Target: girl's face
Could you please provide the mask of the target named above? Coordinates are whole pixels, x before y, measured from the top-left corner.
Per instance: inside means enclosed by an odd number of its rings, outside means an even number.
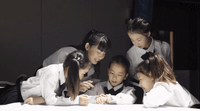
[[[89,64],[86,68],[82,69],[83,68],[79,69],[79,77],[81,81],[84,75],[85,74],[89,71],[90,67],[90,66]]]
[[[128,35],[132,43],[136,46],[143,49],[148,49],[151,43],[150,35],[150,31],[147,36],[146,36],[142,34],[132,32],[128,32]]]
[[[89,43],[86,43],[85,47],[87,52],[88,52],[88,57],[90,61],[92,64],[96,64],[103,59],[104,59],[106,53],[101,51],[101,50],[98,49],[98,45],[92,46],[89,45]]]
[[[146,92],[149,92],[153,87],[155,83],[153,79],[154,78],[151,78],[139,72],[138,71],[137,76],[139,80],[139,84],[142,85],[140,86],[144,88]]]
[[[126,70],[125,67],[120,64],[116,63],[112,63],[110,66],[110,68],[108,70],[109,81],[112,86],[114,87],[118,85],[124,80],[127,78],[128,74],[126,74]]]

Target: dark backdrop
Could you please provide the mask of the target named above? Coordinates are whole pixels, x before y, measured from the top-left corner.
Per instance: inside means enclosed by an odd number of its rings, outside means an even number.
[[[101,75],[100,77],[103,81],[107,79],[107,70],[108,62],[112,56],[119,54],[125,55],[126,52],[132,45],[126,33],[126,20],[134,15],[134,0],[0,0],[0,80],[14,82],[17,77],[21,74],[25,74],[29,76],[33,75],[37,69],[41,66],[43,60],[51,54],[60,48],[69,45],[77,45],[81,44],[84,37],[91,29],[97,29],[104,32],[111,40],[112,44],[112,47],[109,53],[107,53],[105,59],[101,61]],[[200,11],[199,4],[196,0],[154,0],[153,5],[152,23],[158,30],[173,31],[174,33],[174,70],[189,71],[189,74],[186,84],[190,84],[190,90],[195,96],[199,98],[199,42]],[[184,78],[179,80],[184,82]]]

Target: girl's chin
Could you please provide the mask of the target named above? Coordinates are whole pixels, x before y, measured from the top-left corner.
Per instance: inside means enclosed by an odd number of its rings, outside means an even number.
[[[99,62],[94,61],[91,63],[95,65]]]

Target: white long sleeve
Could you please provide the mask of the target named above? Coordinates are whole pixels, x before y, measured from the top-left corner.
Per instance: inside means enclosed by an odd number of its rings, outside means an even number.
[[[21,91],[22,97],[24,100],[28,98],[28,97],[33,95],[38,96],[40,96],[44,98],[47,105],[68,105],[76,103],[69,98],[60,97],[56,96],[56,92],[58,91],[59,87],[59,79],[61,83],[61,84],[65,83],[65,78],[63,68],[63,64],[53,64],[38,70],[36,75],[35,77],[31,77],[26,80],[28,81],[23,81],[21,87]]]
[[[185,107],[189,107],[193,105],[194,104],[199,104],[199,101],[193,96],[177,82],[177,84],[175,84],[169,83],[169,84],[162,82],[156,82],[154,85],[153,89],[149,90],[151,91],[147,93],[146,94],[143,99],[143,103],[145,107],[157,107],[165,105],[168,106]]]
[[[125,87],[122,92],[116,95],[112,95],[108,94],[107,96],[110,98],[108,99],[112,101],[108,101],[109,104],[114,104],[123,105],[134,104],[134,103],[136,100],[137,99],[135,95],[134,94],[135,89],[131,87]]]

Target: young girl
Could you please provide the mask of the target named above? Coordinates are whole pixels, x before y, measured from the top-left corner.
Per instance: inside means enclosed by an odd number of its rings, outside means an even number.
[[[43,68],[39,69],[35,77],[31,77],[24,81],[20,83],[20,89],[19,93],[21,94],[7,95],[12,97],[16,97],[16,95],[17,95],[21,96],[16,98],[19,98],[11,102],[21,101],[25,100],[25,103],[30,104],[40,104],[44,103],[48,105],[68,105],[73,104],[75,99],[79,93],[80,84],[80,80],[83,78],[84,74],[88,72],[90,68],[90,63],[88,58],[86,54],[82,51],[74,51],[68,55],[64,63],[58,64],[53,64]],[[80,94],[79,99],[79,104],[82,105],[86,105],[89,103],[89,99],[85,96]],[[6,103],[8,97],[7,98],[3,100],[0,98],[2,101],[6,100],[4,104]]]
[[[135,69],[139,63],[140,63],[143,61],[142,56],[146,54],[144,53],[150,52],[154,52],[158,53],[163,56],[168,63],[169,64],[171,65],[171,54],[170,47],[168,43],[163,41],[155,40],[151,37],[152,29],[150,23],[149,23],[145,20],[142,18],[139,17],[132,20],[131,18],[128,22],[127,31],[127,33],[133,45],[127,52],[127,58],[130,62],[130,68],[129,73],[130,79],[134,78],[134,79],[138,80],[135,70]]]
[[[112,58],[109,63],[108,73],[108,77],[109,77],[108,81],[101,82],[96,84],[95,87],[90,90],[89,90],[84,94],[91,95],[100,95],[94,100],[91,99],[91,102],[95,102],[98,104],[110,103],[121,104],[132,104],[135,102],[136,98],[134,94],[135,89],[132,87],[125,87],[123,81],[127,79],[129,67],[130,66],[129,62],[125,57],[121,55],[117,55]]]
[[[184,88],[176,81],[172,68],[169,65],[161,55],[156,54],[149,52],[146,57],[144,61],[139,64],[136,70],[139,81],[139,83],[146,91],[147,92],[143,99],[143,103],[145,107],[157,107],[165,105],[167,106],[186,107],[190,107],[195,104],[199,104],[199,101],[193,96]]]
[[[86,91],[90,88],[93,87],[92,82],[93,81],[85,81],[90,78],[91,74],[92,76],[95,72],[97,76],[98,77],[100,73],[99,68],[99,61],[100,61],[105,57],[106,53],[110,48],[111,47],[111,43],[108,37],[102,32],[95,30],[91,30],[86,36],[84,40],[82,45],[78,46],[75,48],[74,46],[64,47],[60,49],[51,55],[43,61],[43,67],[47,66],[51,64],[55,64],[62,63],[64,62],[65,58],[69,53],[78,49],[81,50],[87,51],[88,56],[90,61],[93,65],[86,76],[84,76],[82,81],[84,81],[85,82],[81,82],[81,86],[84,86],[80,88],[81,92],[85,92]]]

